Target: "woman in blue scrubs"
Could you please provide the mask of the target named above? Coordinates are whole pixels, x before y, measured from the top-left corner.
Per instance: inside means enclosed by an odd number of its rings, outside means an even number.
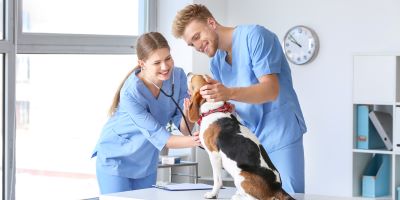
[[[172,30],[175,37],[183,39],[190,46],[212,58],[210,70],[214,78],[208,80],[209,84],[201,88],[201,95],[209,101],[231,101],[234,105],[242,123],[254,132],[267,151],[273,163],[281,175],[283,187],[289,193],[304,193],[304,162],[303,135],[306,131],[306,127],[298,99],[293,87],[290,69],[277,36],[262,26],[256,25],[244,25],[233,27],[228,27],[220,25],[205,6],[195,4],[187,6],[176,14]]]
[[[200,142],[197,133],[192,136],[188,136],[190,130],[186,127],[181,114],[171,99],[160,92],[160,87],[167,95],[171,95],[183,107],[186,114],[187,95],[186,75],[182,69],[174,66],[173,60],[170,54],[170,48],[166,40],[160,33],[151,32],[142,35],[138,39],[136,48],[139,65],[130,72],[122,83],[115,96],[114,101],[110,109],[110,117],[103,129],[92,156],[97,156],[96,167],[96,174],[101,194],[119,192],[150,187],[156,183],[159,152],[165,146],[169,148],[183,148],[199,146]],[[171,121],[178,127],[185,136],[172,135],[166,129],[166,124]]]

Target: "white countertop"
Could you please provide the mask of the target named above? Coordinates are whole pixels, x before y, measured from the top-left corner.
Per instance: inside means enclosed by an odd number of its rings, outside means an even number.
[[[155,188],[149,188],[147,189],[135,190],[131,191],[109,194],[100,196],[99,200],[189,200],[204,200],[203,196],[205,192],[210,190],[201,190],[179,191],[171,191]],[[339,197],[318,195],[308,194],[292,194],[293,197],[298,200],[372,200],[372,198],[350,197]],[[223,199],[227,200],[232,198],[230,197],[235,193],[236,189],[235,188],[227,187],[228,188],[221,189],[217,199]],[[386,199],[384,198],[378,198],[381,199]]]

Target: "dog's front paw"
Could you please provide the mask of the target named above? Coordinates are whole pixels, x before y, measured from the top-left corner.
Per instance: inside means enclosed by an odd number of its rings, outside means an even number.
[[[204,198],[209,199],[216,199],[217,198],[217,194],[216,194],[212,192],[208,192],[204,194]]]

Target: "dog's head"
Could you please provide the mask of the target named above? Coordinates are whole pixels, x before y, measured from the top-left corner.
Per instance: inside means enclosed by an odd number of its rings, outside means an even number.
[[[189,73],[187,77],[187,83],[188,89],[191,95],[189,109],[189,113],[188,117],[190,122],[194,123],[195,122],[199,119],[200,115],[200,106],[206,101],[200,94],[200,88],[208,83],[206,81],[204,77],[205,76]]]

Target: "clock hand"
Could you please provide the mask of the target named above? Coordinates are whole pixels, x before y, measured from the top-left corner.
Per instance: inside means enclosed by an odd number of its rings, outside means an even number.
[[[294,39],[294,38],[290,33],[289,36],[289,40],[301,48],[302,46],[298,43],[296,39]]]

